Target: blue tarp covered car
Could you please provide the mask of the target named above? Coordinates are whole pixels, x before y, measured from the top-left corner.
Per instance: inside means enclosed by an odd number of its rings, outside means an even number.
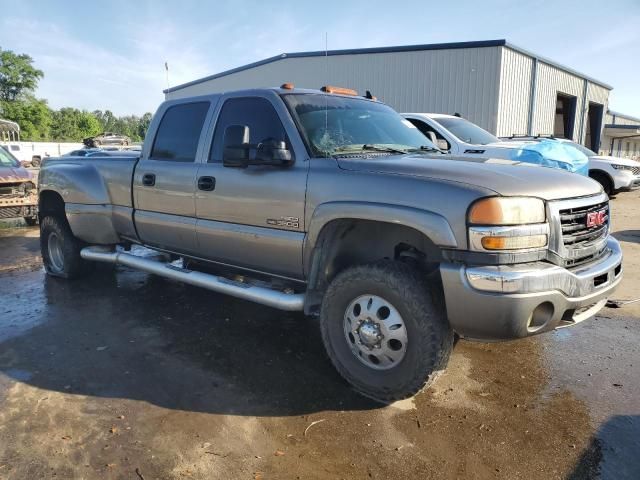
[[[536,164],[549,167],[561,169],[587,176],[589,172],[589,160],[587,156],[579,150],[567,143],[561,142],[551,139],[545,139],[535,142],[528,142],[512,150],[511,159],[513,160]]]

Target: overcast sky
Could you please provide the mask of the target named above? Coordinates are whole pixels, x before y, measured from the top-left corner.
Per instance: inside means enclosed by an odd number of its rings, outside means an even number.
[[[60,1],[0,0],[0,47],[31,55],[45,74],[37,93],[54,107],[71,106],[84,109],[110,109],[117,114],[140,114],[154,110],[163,98],[162,90],[166,87],[164,61],[169,62],[171,86],[282,53],[323,49],[326,31],[330,49],[497,39],[503,39],[612,85],[610,109],[640,117],[640,0],[527,1],[523,2],[484,0],[430,1],[304,1],[170,1]]]

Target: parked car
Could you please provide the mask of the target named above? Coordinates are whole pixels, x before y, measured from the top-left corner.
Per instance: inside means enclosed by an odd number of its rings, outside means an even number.
[[[442,114],[426,113],[405,113],[401,114],[416,126],[420,131],[431,139],[442,150],[457,157],[492,158],[514,160],[537,164],[548,167],[558,168],[588,176],[588,159],[583,153],[568,146],[556,143],[537,142],[530,139],[509,142],[505,142],[473,123],[459,116]]]
[[[318,317],[326,352],[340,374],[361,394],[388,403],[414,394],[430,383],[447,364],[456,333],[465,338],[494,341],[526,337],[579,323],[597,314],[622,279],[622,252],[616,239],[609,235],[609,204],[599,185],[588,178],[564,171],[505,160],[494,161],[480,158],[453,161],[438,153],[422,133],[388,106],[345,89],[302,90],[285,83],[281,88],[248,90],[166,101],[160,106],[148,130],[141,157],[87,158],[83,163],[69,157],[46,163],[41,171],[39,186],[42,258],[48,275],[71,279],[87,273],[93,261],[118,264],[279,309],[301,312]],[[132,243],[185,258],[187,263],[166,262],[130,251]]]
[[[84,138],[83,143],[88,147],[94,147],[98,148],[104,145],[116,145],[127,146],[132,142],[128,136],[114,133],[112,132],[104,132],[94,137]]]
[[[537,141],[546,140],[552,140],[569,145],[579,150],[589,158],[589,176],[600,183],[606,193],[610,196],[622,191],[629,191],[640,187],[640,162],[633,160],[617,157],[600,155],[584,146],[571,140],[551,137],[534,136],[525,138]],[[511,141],[511,138],[505,138],[506,141]]]
[[[28,225],[36,225],[38,220],[37,211],[38,198],[36,186],[33,180],[32,174],[21,165],[18,159],[4,149],[0,147],[0,219],[13,218],[18,218],[22,217]]]

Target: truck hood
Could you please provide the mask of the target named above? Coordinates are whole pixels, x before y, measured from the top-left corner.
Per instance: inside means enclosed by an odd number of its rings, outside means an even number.
[[[30,181],[32,177],[29,171],[23,168],[19,167],[0,167],[0,183],[10,183]]]
[[[337,158],[338,166],[345,170],[370,172],[383,174],[412,176],[439,181],[446,181],[460,183],[488,189],[505,196],[533,196],[549,200],[579,197],[598,194],[602,191],[600,185],[587,177],[552,168],[542,167],[528,163],[499,159],[473,159],[450,156],[434,156],[419,154],[417,155],[402,155]]]

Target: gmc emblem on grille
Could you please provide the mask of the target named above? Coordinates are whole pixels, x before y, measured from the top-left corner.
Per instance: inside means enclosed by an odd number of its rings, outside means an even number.
[[[602,210],[595,212],[589,212],[586,217],[586,225],[588,228],[600,226],[605,223],[607,219],[606,210]]]

